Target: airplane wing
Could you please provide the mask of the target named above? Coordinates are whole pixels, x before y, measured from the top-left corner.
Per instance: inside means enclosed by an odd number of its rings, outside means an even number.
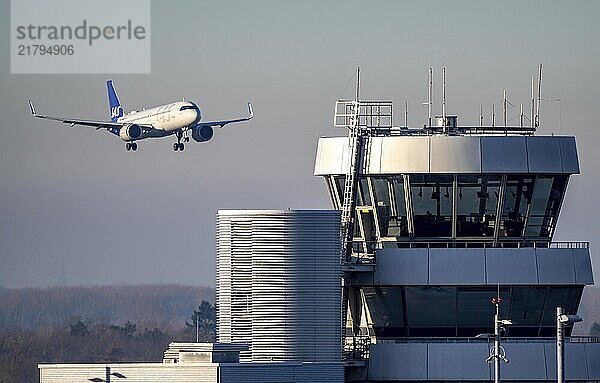
[[[38,114],[35,111],[35,109],[31,101],[29,99],[29,105],[31,112],[34,117],[45,119],[53,120],[68,124],[72,127],[78,125],[97,128],[96,130],[102,129],[115,128],[120,128],[125,124],[123,123],[102,121],[77,119],[60,117],[50,116]],[[151,126],[145,125],[140,125],[141,127],[146,128],[152,128]]]
[[[248,116],[243,118],[215,121],[202,121],[197,124],[200,125],[216,127],[217,127],[221,128],[228,124],[233,123],[241,122],[250,120],[254,117],[253,113],[252,104],[248,102]]]

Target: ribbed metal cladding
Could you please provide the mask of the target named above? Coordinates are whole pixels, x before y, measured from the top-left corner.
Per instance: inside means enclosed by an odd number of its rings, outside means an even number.
[[[337,362],[341,360],[340,350],[341,326],[340,243],[339,239],[340,221],[339,211],[323,210],[220,210],[217,215],[217,259],[216,282],[217,336],[218,342],[249,343],[249,351],[240,353],[240,361],[278,361]]]

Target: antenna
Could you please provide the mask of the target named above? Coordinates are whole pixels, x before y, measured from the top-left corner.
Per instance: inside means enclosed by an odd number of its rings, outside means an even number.
[[[534,123],[535,113],[535,79],[533,76],[531,79],[531,118],[530,120],[531,128],[534,128],[535,122]]]
[[[429,70],[428,89],[428,128],[431,128],[432,122],[432,78],[433,76],[432,69],[430,66]]]
[[[408,128],[408,104],[409,103],[405,102],[405,127]]]
[[[492,128],[495,127],[495,104],[493,104],[492,107],[492,119],[491,124],[492,122]]]
[[[523,105],[521,102],[520,107],[520,128],[523,128],[524,116],[523,109]]]
[[[442,83],[443,81],[442,88],[442,114],[443,132],[445,135],[446,131],[446,68],[444,67],[442,71]]]
[[[480,116],[479,121],[480,119],[480,125],[478,126],[483,127],[483,122],[484,118],[483,113],[483,108],[484,107],[480,106]]]
[[[503,93],[503,117],[504,127],[506,131],[507,123],[507,101],[506,90],[504,90]]]
[[[433,76],[432,72],[432,68],[430,66],[428,73],[428,93],[427,102],[422,102],[422,105],[427,105],[428,107],[428,121],[426,125],[424,125],[424,128],[431,128],[432,124],[432,76]]]
[[[358,102],[359,100],[360,81],[360,68],[358,65],[356,75],[356,94],[355,101]]]
[[[537,100],[536,112],[535,125],[536,128],[540,126],[540,109],[541,93],[542,73],[542,64],[540,64],[539,67],[538,81]]]

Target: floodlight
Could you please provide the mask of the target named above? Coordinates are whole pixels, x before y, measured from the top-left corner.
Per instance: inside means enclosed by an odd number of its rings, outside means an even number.
[[[482,333],[477,335],[474,337],[478,339],[485,338],[491,338],[495,337],[495,334],[487,333]]]
[[[564,324],[572,324],[583,321],[583,319],[577,315],[566,315],[564,314],[559,316],[559,321]]]

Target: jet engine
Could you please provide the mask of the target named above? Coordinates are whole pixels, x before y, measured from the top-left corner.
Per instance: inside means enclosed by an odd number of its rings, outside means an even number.
[[[141,138],[143,131],[141,127],[139,125],[135,124],[127,124],[120,128],[119,135],[122,140],[127,141],[132,141]]]
[[[213,136],[213,129],[211,126],[207,125],[196,125],[192,130],[192,138],[197,142],[205,142],[210,140]]]

